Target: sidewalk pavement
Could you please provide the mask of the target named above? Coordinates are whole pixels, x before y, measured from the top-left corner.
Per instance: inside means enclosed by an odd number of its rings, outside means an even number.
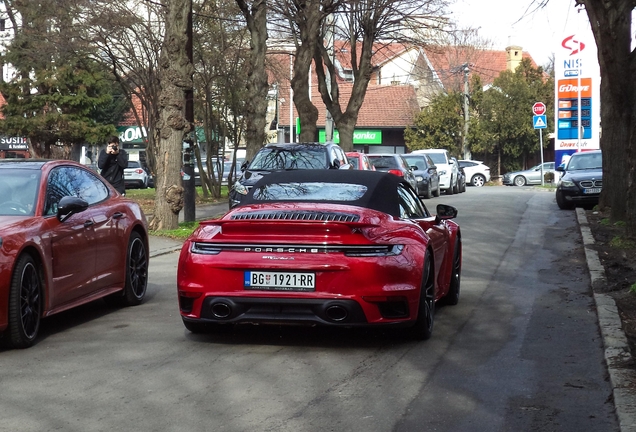
[[[608,370],[616,412],[621,432],[636,432],[636,371],[633,366],[634,362],[615,302],[612,297],[605,294],[593,293],[594,299],[605,352],[605,359]],[[576,216],[581,232],[591,284],[593,288],[606,284],[604,269],[596,251],[591,248],[594,242],[584,210],[577,207]],[[156,256],[179,251],[184,242],[163,237],[151,236],[149,240],[151,258]],[[218,204],[197,206],[196,211],[197,220],[219,217],[227,211],[227,204]]]
[[[183,244],[183,241],[157,236],[150,236],[149,239],[150,258],[174,252],[180,250]],[[209,204],[196,206],[195,213],[195,220],[204,220],[214,218],[218,218],[228,211],[228,206],[227,202],[216,204]],[[179,216],[179,222],[183,222],[184,218],[182,210]]]
[[[596,306],[598,319],[605,351],[605,359],[608,370],[618,422],[621,432],[636,432],[636,371],[634,367],[634,361],[622,325],[619,313],[614,300],[611,296],[594,292],[593,295]],[[606,284],[605,273],[597,252],[591,248],[594,241],[584,210],[577,207],[576,214],[583,241],[587,264],[593,290]]]

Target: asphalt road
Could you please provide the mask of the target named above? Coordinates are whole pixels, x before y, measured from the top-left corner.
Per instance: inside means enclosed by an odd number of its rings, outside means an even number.
[[[183,328],[178,312],[175,284],[178,253],[153,258],[147,301],[138,307],[110,310],[102,301],[44,320],[41,340],[32,349],[0,351],[0,431],[314,431],[618,431],[580,236],[573,212],[558,211],[553,194],[529,188],[487,187],[425,201],[433,212],[436,202],[457,206],[465,244],[461,304],[438,308],[433,338],[425,342],[408,341],[395,332],[326,330],[289,327],[243,327],[221,335],[192,335]]]

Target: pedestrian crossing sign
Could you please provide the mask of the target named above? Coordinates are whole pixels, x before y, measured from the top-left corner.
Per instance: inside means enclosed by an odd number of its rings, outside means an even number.
[[[533,125],[534,129],[542,129],[547,127],[546,116],[547,115],[534,115],[533,118]]]

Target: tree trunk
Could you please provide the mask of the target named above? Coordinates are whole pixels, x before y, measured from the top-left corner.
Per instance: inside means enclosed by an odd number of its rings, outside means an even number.
[[[251,6],[245,0],[236,0],[237,4],[241,10],[247,22],[247,26],[250,32],[251,41],[250,46],[250,71],[248,75],[246,109],[246,130],[245,134],[246,144],[246,159],[251,160],[265,143],[267,138],[265,129],[267,108],[268,78],[265,65],[265,60],[267,48],[266,42],[268,37],[267,28],[267,0],[257,0],[250,2]]]
[[[318,110],[312,102],[310,95],[309,76],[316,47],[320,40],[320,32],[323,16],[320,8],[321,0],[309,0],[302,3],[295,15],[295,21],[299,29],[300,44],[296,45],[296,55],[293,67],[293,76],[291,83],[293,90],[293,100],[297,110],[301,125],[300,142],[312,142],[316,140],[316,135],[318,115]]]
[[[157,191],[153,218],[148,226],[152,230],[178,228],[178,216],[183,206],[184,190],[181,184],[180,168],[183,142],[187,134],[192,130],[192,126],[185,118],[186,92],[192,89],[193,66],[188,58],[186,47],[188,40],[188,16],[191,0],[170,0],[166,23],[166,34],[159,64],[160,68],[160,81],[161,95],[159,99],[159,116],[157,127],[159,138],[155,152],[157,172],[156,187]]]
[[[363,102],[371,76],[372,69],[371,60],[373,53],[374,31],[372,31],[373,25],[366,21],[363,26],[365,30],[363,35],[359,61],[358,60],[357,41],[352,38],[350,47],[354,76],[354,81],[350,98],[343,113],[338,99],[339,95],[335,66],[329,57],[327,50],[323,45],[319,47],[319,52],[316,56],[316,71],[318,76],[319,88],[323,101],[333,117],[334,123],[340,134],[340,146],[346,151],[353,151],[353,133],[357,120],[360,108]],[[329,71],[331,79],[330,83],[326,83],[325,65]],[[347,132],[343,136],[343,130],[351,129],[351,133]],[[328,90],[328,84],[331,88],[331,94]]]
[[[634,116],[634,91],[633,78],[634,60],[630,60],[631,54],[631,14],[634,3],[630,0],[613,0],[601,2],[593,0],[582,0],[589,18],[598,50],[598,57],[601,75],[601,115],[602,133],[600,144],[603,154],[603,189],[600,199],[600,207],[611,207],[610,216],[611,221],[627,220],[628,232],[636,233],[636,199],[634,188],[634,156],[631,150],[635,144],[632,120]]]

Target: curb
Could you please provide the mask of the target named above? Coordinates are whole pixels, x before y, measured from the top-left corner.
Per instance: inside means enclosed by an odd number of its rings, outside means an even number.
[[[594,292],[596,288],[606,285],[605,273],[597,252],[590,247],[594,241],[584,210],[576,207],[576,214],[583,241],[585,254],[591,281],[600,329],[603,340],[605,360],[608,370],[620,432],[636,432],[636,370],[628,366],[633,364],[633,360],[615,301],[611,296]]]
[[[151,250],[149,253],[149,258],[153,258],[159,256],[175,252],[180,251],[183,245],[181,244],[177,245],[166,247],[159,249]]]

